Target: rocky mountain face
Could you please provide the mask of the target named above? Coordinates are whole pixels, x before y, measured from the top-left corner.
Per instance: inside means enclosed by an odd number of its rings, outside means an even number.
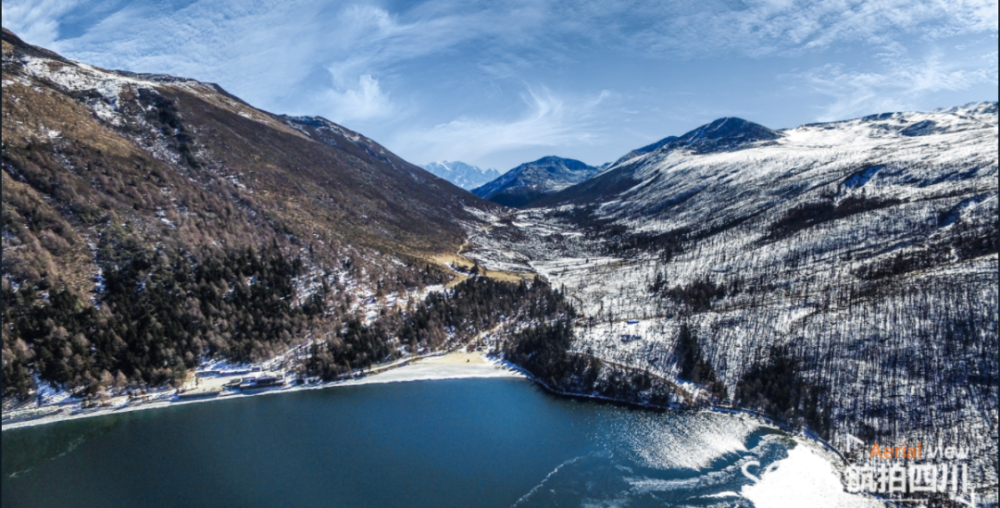
[[[445,161],[430,163],[422,166],[425,170],[438,177],[448,181],[461,188],[470,191],[500,177],[500,173],[495,169],[490,168],[485,170],[462,162],[456,162]]]
[[[495,180],[472,191],[477,196],[508,207],[524,207],[539,199],[586,180],[599,173],[601,169],[589,166],[579,161],[554,157],[546,157],[539,160],[521,165],[511,170]]]
[[[466,253],[488,268],[534,269],[565,290],[585,319],[578,324],[572,350],[670,379],[695,381],[699,395],[720,404],[757,409],[825,436],[844,451],[850,434],[870,443],[897,439],[950,444],[973,449],[975,481],[982,486],[997,484],[998,337],[998,130],[997,103],[991,102],[922,113],[895,113],[776,131],[733,119],[719,120],[620,163],[600,175],[535,202],[534,209],[499,217],[489,231],[476,235]]]
[[[203,357],[218,355],[240,360],[270,357],[308,335],[322,336],[353,315],[363,320],[378,297],[414,298],[424,286],[451,280],[451,271],[431,261],[436,255],[456,252],[480,215],[494,206],[404,161],[370,139],[321,118],[288,118],[257,110],[214,85],[174,77],[105,71],[29,45],[4,29],[3,42],[3,383],[4,395],[32,391],[35,377],[73,389],[106,387],[112,384],[160,384],[179,379]]]

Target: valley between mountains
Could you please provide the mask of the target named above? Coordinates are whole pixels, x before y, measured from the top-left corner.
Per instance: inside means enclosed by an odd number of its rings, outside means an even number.
[[[922,113],[889,113],[848,121],[777,130],[730,117],[631,152],[602,168],[554,157],[531,163],[469,193],[401,159],[373,141],[321,118],[285,117],[258,110],[213,85],[172,77],[101,70],[32,46],[3,31],[3,385],[4,411],[160,393],[190,384],[193,372],[208,365],[266,366],[293,384],[343,379],[380,364],[438,351],[478,347],[521,367],[552,390],[660,407],[750,409],[848,450],[850,435],[868,442],[943,441],[970,449],[970,475],[995,496],[998,466],[998,104],[982,103]]]

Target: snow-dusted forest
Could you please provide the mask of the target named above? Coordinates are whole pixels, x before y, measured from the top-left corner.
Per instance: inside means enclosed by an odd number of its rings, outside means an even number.
[[[464,254],[491,269],[532,270],[545,276],[553,287],[564,289],[581,316],[575,322],[573,350],[678,381],[696,396],[723,405],[750,406],[807,426],[844,451],[849,434],[870,442],[948,442],[972,449],[974,482],[988,487],[997,483],[998,399],[997,104],[987,103],[926,113],[890,114],[776,132],[775,138],[739,143],[739,132],[710,145],[671,146],[625,161],[592,180],[558,194],[545,207],[491,217],[492,228],[477,230]],[[725,391],[710,394],[703,383],[686,383],[678,352],[682,328],[694,338]]]

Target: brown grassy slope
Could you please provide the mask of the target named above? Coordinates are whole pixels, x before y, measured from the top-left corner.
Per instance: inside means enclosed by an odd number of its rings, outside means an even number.
[[[62,281],[81,289],[95,269],[86,242],[97,244],[104,230],[123,227],[152,246],[193,250],[204,247],[230,249],[276,242],[291,254],[306,253],[317,266],[338,264],[348,251],[373,259],[385,253],[404,259],[428,259],[437,254],[455,252],[465,237],[461,222],[477,222],[464,208],[492,206],[400,159],[372,141],[319,118],[290,119],[257,110],[213,85],[168,77],[109,72],[83,66],[26,44],[5,29],[3,33],[3,166],[4,274],[15,279],[57,285]],[[120,90],[111,98],[94,83],[119,82]],[[87,77],[67,84],[65,75]]]

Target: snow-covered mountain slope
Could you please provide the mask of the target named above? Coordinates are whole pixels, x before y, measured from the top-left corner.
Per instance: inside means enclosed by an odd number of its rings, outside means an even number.
[[[438,177],[448,181],[461,188],[470,191],[500,177],[500,173],[494,168],[484,169],[461,162],[455,161],[445,161],[441,162],[434,162],[420,166],[424,169]]]
[[[494,219],[492,229],[475,237],[465,253],[489,268],[534,268],[574,299],[585,317],[577,326],[575,348],[611,362],[678,377],[679,339],[686,324],[727,391],[725,402],[760,407],[778,414],[813,415],[811,425],[827,430],[835,445],[846,450],[848,433],[870,442],[938,441],[972,448],[976,483],[996,486],[998,410],[998,150],[997,102],[919,113],[895,113],[779,131],[722,132],[728,120],[694,131],[704,133],[622,162],[601,175],[542,200],[546,206]],[[788,381],[790,399],[761,406],[746,394]],[[772,368],[782,352],[793,357],[794,382],[778,376]]]
[[[550,197],[544,201],[556,205],[602,203],[602,215],[615,215],[615,209],[630,215],[640,214],[651,219],[669,214],[668,223],[653,220],[644,226],[652,228],[699,223],[705,225],[704,218],[716,223],[730,220],[719,212],[720,203],[727,209],[761,210],[809,188],[842,183],[852,192],[873,180],[866,190],[877,188],[896,196],[905,189],[923,194],[974,177],[989,168],[966,168],[955,173],[941,170],[967,158],[996,158],[995,150],[985,150],[982,140],[996,134],[996,103],[985,103],[927,113],[898,113],[873,116],[845,122],[809,125],[776,133],[773,139],[740,144],[740,138],[725,136],[709,140],[710,146],[687,148],[691,133],[650,153],[619,164],[595,178]],[[721,120],[693,132],[698,133],[725,121]],[[847,181],[856,173],[865,178]],[[711,151],[721,146],[730,147],[725,151]]]
[[[668,136],[668,137],[651,144],[638,149],[633,150],[610,165],[618,165],[635,158],[657,150],[668,144],[680,139],[676,136]]]
[[[523,164],[511,170],[495,180],[471,191],[478,196],[506,206],[523,207],[538,199],[584,181],[598,174],[601,170],[579,161],[550,156],[530,163]]]
[[[773,141],[779,138],[780,134],[760,125],[738,118],[722,118],[692,131],[680,137],[672,136],[663,139],[657,142],[630,152],[618,160],[615,165],[621,164],[640,156],[656,151],[686,148],[698,153],[706,153],[738,150]]]

